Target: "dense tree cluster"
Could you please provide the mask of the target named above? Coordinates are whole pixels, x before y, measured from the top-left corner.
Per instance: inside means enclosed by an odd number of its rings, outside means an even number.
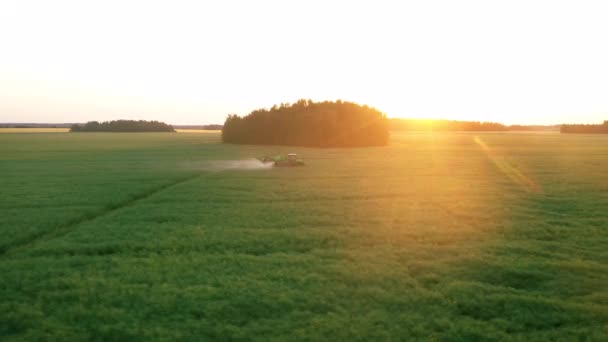
[[[70,130],[72,132],[174,132],[174,128],[172,126],[162,122],[157,121],[131,120],[117,120],[113,121],[107,121],[103,122],[91,121],[83,125],[73,124]]]
[[[465,121],[442,120],[428,119],[390,119],[390,130],[397,131],[507,131],[509,128],[501,123]]]
[[[271,109],[261,109],[255,110],[245,117],[240,117],[236,115],[229,115],[224,124],[222,132],[222,140],[226,143],[250,144],[286,145],[321,147],[342,147],[379,146],[387,144],[389,135],[387,119],[383,113],[366,105],[362,106],[351,102],[335,101],[316,102],[302,99],[293,104],[274,105]]]
[[[560,131],[562,133],[601,133],[608,134],[608,119],[602,124],[598,125],[590,124],[565,124],[561,126]]]

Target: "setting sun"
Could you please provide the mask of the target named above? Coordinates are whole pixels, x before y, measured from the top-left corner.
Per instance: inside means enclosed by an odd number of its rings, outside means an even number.
[[[341,99],[369,104],[393,117],[438,118],[530,124],[554,124],[566,122],[598,122],[608,114],[608,63],[608,48],[604,41],[608,26],[605,16],[607,4],[600,2],[513,1],[509,2],[465,1],[398,2],[394,1],[352,2],[306,1],[296,5],[282,1],[163,2],[153,1],[118,1],[88,2],[62,1],[8,1],[0,3],[0,31],[4,51],[0,55],[0,122],[75,122],[124,118],[150,118],[178,124],[222,123],[228,113],[244,114],[270,104],[308,98],[316,101]]]

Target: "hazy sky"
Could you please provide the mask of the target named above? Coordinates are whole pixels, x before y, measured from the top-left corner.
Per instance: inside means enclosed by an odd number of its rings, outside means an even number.
[[[0,122],[77,122],[123,118],[160,120],[175,124],[223,123],[227,113],[245,114],[257,108],[299,99],[328,100],[342,99],[371,105],[394,117],[423,117],[524,123],[600,122],[608,117],[608,1],[355,1],[174,1],[46,1],[2,0],[0,4]]]

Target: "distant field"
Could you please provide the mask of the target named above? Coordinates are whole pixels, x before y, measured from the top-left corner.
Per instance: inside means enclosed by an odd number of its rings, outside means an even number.
[[[0,128],[0,133],[62,133],[69,132],[69,128]]]
[[[122,133],[52,134],[0,134],[0,340],[307,340],[311,341],[430,340],[608,340],[608,136],[491,133],[393,134],[388,147],[348,149],[325,149],[222,145],[219,133],[205,134]],[[288,169],[233,169],[255,156],[295,151],[307,162],[307,167]]]

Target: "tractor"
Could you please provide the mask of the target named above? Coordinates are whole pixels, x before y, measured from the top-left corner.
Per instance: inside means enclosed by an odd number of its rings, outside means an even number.
[[[285,155],[270,156],[266,156],[258,158],[261,162],[266,163],[273,163],[273,167],[296,167],[305,165],[303,161],[297,158],[297,154],[292,153]]]

